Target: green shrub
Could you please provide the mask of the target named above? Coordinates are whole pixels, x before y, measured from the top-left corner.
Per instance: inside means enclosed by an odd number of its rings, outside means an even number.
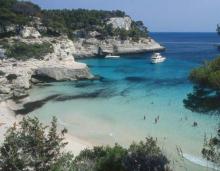
[[[6,76],[7,80],[11,81],[15,79],[17,79],[17,75],[15,74],[10,74]]]
[[[212,61],[206,62],[201,66],[192,70],[189,76],[189,78],[194,85],[193,92],[188,94],[186,99],[183,100],[184,106],[193,112],[196,112],[210,114],[219,114],[220,112],[220,57],[218,57]]]
[[[4,76],[5,74],[6,73],[0,70],[0,76]]]
[[[162,153],[160,149],[157,145],[157,141],[150,137],[151,138],[146,138],[146,140],[145,142],[141,142],[137,144],[135,143],[132,144],[128,150],[128,154],[123,160],[123,164],[125,168],[126,171],[132,171],[137,170],[144,171],[144,170],[155,171],[153,170],[162,171],[168,170],[170,169],[166,167],[169,162],[165,155]]]
[[[189,109],[194,112],[217,114],[219,114],[220,112],[220,57],[218,57],[213,60],[208,62],[205,62],[204,65],[197,68],[193,70],[190,74],[189,79],[195,84],[194,88],[194,92],[189,94],[188,95],[187,99],[184,99],[184,105]],[[209,139],[208,140],[205,136],[204,144],[203,148],[201,152],[204,158],[210,161],[214,162],[219,165],[220,161],[220,125],[219,127],[216,136]]]
[[[26,60],[32,58],[41,59],[46,55],[53,52],[53,48],[51,44],[50,43],[46,43],[38,44],[39,43],[32,44],[28,44],[20,42],[18,42],[12,45],[8,45],[10,46],[6,47],[6,56],[10,58],[12,57],[19,60]]]
[[[152,171],[163,171],[167,170],[168,159],[163,155],[155,140],[152,138],[147,138],[145,142],[141,142],[137,144],[133,144],[127,149],[117,144],[112,147],[95,147],[92,149],[85,149],[74,159],[72,154],[63,152],[63,149],[66,145],[63,135],[68,131],[65,128],[59,135],[57,128],[57,119],[53,118],[50,126],[45,126],[36,118],[32,118],[26,117],[18,125],[14,124],[14,126],[8,129],[3,143],[0,147],[0,170],[9,171],[22,170],[26,171],[30,170],[43,171],[112,171],[132,171],[136,170],[143,171],[147,170]]]
[[[24,16],[39,16],[41,12],[41,10],[39,6],[35,4],[31,3],[33,2],[23,1],[19,1],[17,2],[12,5],[12,9],[15,13],[22,14]]]
[[[102,170],[109,171],[124,171],[124,169],[122,163],[123,158],[126,156],[127,152],[124,148],[116,144],[114,147],[108,147],[110,146],[104,147],[94,147],[94,149],[90,150],[87,149],[82,151],[78,157],[77,155],[76,161],[78,169],[87,170],[89,170],[89,168],[96,171],[104,171]],[[83,165],[81,164],[82,162],[83,164]]]
[[[0,0],[0,27],[4,29],[8,26],[13,25],[25,25],[29,22],[31,18],[28,16],[30,15],[34,16],[33,12],[36,12],[37,8],[39,13],[39,9],[40,10],[38,6],[33,4],[29,2],[20,2],[16,0]]]
[[[192,71],[190,74],[189,78],[192,82],[201,86],[217,90],[220,90],[220,57],[217,57],[217,58],[209,62],[205,62],[205,64],[204,65],[193,70]]]
[[[210,161],[211,161],[219,165],[220,167],[220,124],[219,127],[217,131],[217,135],[216,136],[209,139],[208,140],[205,136],[205,140],[204,145],[203,147],[202,152],[203,157]]]
[[[69,161],[71,164],[71,156],[61,152],[61,148],[62,150],[66,144],[62,141],[64,140],[62,135],[57,133],[57,121],[54,117],[52,121],[50,127],[46,127],[36,118],[30,119],[32,118],[23,118],[18,127],[16,124],[8,130],[5,136],[5,139],[3,143],[0,148],[0,170],[8,171],[23,170],[29,170],[44,171],[55,170],[55,168],[65,168],[69,166]],[[63,160],[68,158],[68,162]],[[68,171],[68,169],[64,170]]]
[[[50,171],[76,171],[75,166],[74,160],[74,156],[70,153],[64,153],[51,167]]]
[[[87,170],[102,171],[131,171],[138,170],[142,171],[146,170],[153,171],[155,170],[160,171],[165,171],[170,169],[167,166],[169,162],[165,155],[164,156],[157,144],[156,140],[152,138],[146,138],[146,142],[141,142],[137,144],[135,143],[131,145],[128,149],[126,149],[116,144],[114,147],[96,147],[91,150],[83,150],[76,159],[76,168],[87,171]]]

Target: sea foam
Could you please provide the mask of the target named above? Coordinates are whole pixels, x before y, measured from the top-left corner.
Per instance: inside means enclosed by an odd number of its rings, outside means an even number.
[[[214,163],[204,159],[200,157],[194,156],[189,154],[183,153],[183,157],[189,161],[193,163],[201,166],[206,167],[217,170],[220,170],[220,167],[218,166]]]

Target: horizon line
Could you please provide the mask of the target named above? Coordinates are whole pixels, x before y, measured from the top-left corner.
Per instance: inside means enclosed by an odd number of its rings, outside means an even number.
[[[154,33],[214,33],[219,34],[217,32],[213,31],[149,31],[149,34]]]

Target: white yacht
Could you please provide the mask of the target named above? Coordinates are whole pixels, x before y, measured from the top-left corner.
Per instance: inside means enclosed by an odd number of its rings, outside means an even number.
[[[120,58],[120,56],[111,54],[109,54],[104,57],[106,58]]]
[[[167,59],[164,57],[159,53],[154,53],[151,58],[151,63],[152,63],[154,64],[163,62]]]

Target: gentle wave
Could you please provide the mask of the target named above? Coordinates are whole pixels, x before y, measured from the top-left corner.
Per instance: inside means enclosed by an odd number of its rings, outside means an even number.
[[[193,163],[201,166],[206,167],[217,170],[220,170],[220,167],[215,164],[216,163],[211,162],[199,157],[193,156],[189,154],[183,153],[183,157],[189,161]]]

